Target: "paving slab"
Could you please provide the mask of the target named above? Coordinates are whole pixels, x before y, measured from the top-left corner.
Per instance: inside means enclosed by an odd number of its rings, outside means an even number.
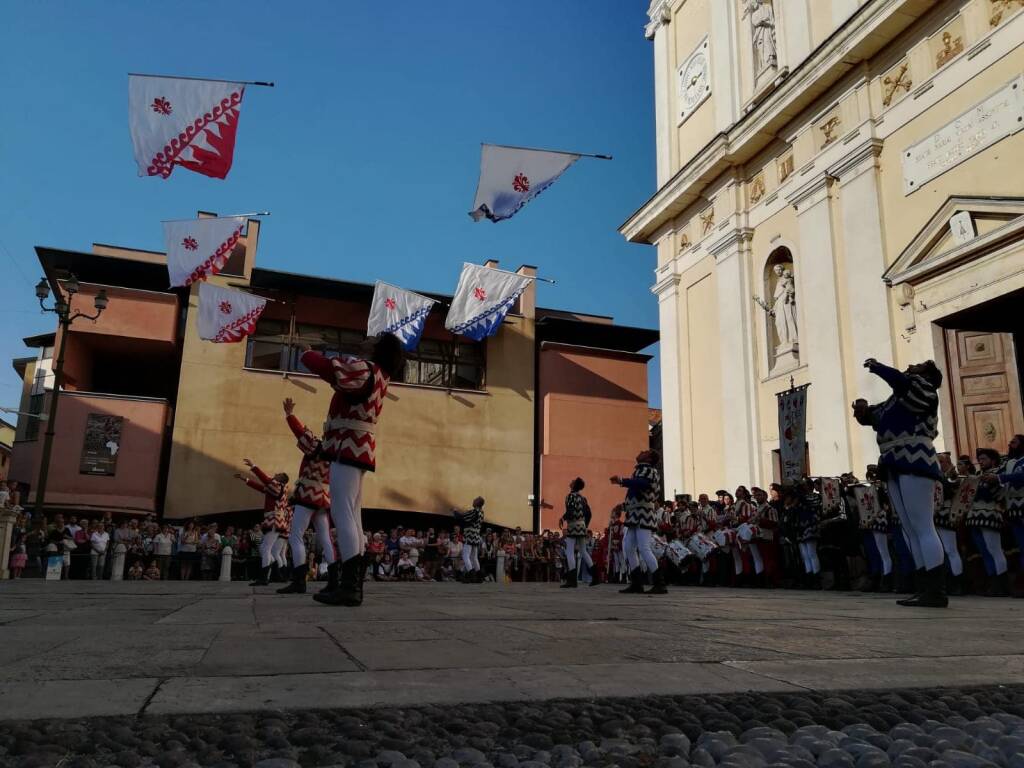
[[[62,680],[42,681],[29,685],[23,682],[0,681],[0,719],[75,718],[137,714],[158,686],[159,680],[152,678],[83,680]]]

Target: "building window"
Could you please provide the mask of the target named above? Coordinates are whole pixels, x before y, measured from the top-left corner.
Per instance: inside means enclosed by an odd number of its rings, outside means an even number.
[[[321,348],[328,357],[343,354],[359,354],[365,335],[362,331],[324,326],[297,324],[294,339],[289,340],[288,322],[276,320],[261,320],[247,342],[246,367],[265,370],[309,373],[300,360],[304,345]],[[406,383],[457,389],[483,389],[485,378],[485,359],[483,343],[422,339],[417,350],[408,355],[404,379]]]
[[[43,412],[45,392],[40,392],[29,397],[28,409],[31,416],[26,417],[26,421],[24,437],[25,440],[34,440],[38,438],[40,419],[35,416]]]

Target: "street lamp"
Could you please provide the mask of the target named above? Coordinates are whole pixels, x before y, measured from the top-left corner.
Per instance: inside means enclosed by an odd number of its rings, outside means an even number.
[[[49,283],[44,276],[35,287],[35,293],[43,312],[52,312],[56,314],[61,328],[60,341],[60,349],[54,369],[54,379],[49,414],[46,418],[47,426],[45,434],[35,501],[35,512],[41,518],[43,511],[51,453],[56,421],[60,389],[63,381],[63,369],[67,339],[70,326],[76,320],[82,318],[95,321],[107,307],[109,301],[105,289],[100,289],[94,299],[95,314],[90,315],[77,311],[71,312],[71,300],[80,290],[81,285],[73,273],[64,282],[64,290],[67,294],[66,301],[58,288],[55,295],[53,307],[47,307],[44,302],[50,295]]]

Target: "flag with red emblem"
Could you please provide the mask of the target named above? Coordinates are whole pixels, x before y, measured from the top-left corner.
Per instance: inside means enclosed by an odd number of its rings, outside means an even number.
[[[417,346],[429,314],[436,301],[410,291],[405,290],[381,281],[377,281],[369,314],[367,334],[372,337],[385,333],[389,333],[399,338],[406,350],[414,350]]]
[[[186,287],[197,281],[219,273],[231,255],[246,225],[246,217],[213,217],[163,222],[164,226],[168,270],[171,287]]]
[[[498,269],[465,263],[444,326],[450,331],[478,341],[497,333],[503,320],[521,294],[526,290],[533,278]]]
[[[207,283],[201,283],[199,287],[199,315],[198,326],[200,338],[217,343],[232,343],[237,342],[254,332],[257,323],[267,303],[266,299],[243,292],[212,285]]]
[[[129,75],[129,123],[139,175],[168,178],[176,165],[213,178],[225,178],[231,168],[241,104],[245,88],[243,83],[212,80],[139,75]]]
[[[480,175],[473,209],[469,215],[476,221],[486,218],[496,222],[509,218],[527,203],[550,186],[574,163],[580,158],[581,154],[483,144],[482,149]]]

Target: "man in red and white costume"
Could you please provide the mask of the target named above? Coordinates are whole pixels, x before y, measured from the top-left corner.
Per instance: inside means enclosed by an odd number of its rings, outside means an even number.
[[[361,491],[365,471],[374,471],[376,466],[376,429],[390,381],[404,370],[404,350],[399,339],[389,333],[366,341],[373,346],[368,359],[350,356],[327,357],[318,351],[306,350],[300,360],[306,368],[326,381],[334,389],[322,440],[322,450],[331,463],[329,473],[329,488],[332,518],[336,528],[337,554],[340,560],[338,589],[315,594],[314,600],[331,605],[359,606],[363,599],[364,554],[365,540],[361,518]]]
[[[293,510],[292,522],[288,539],[292,558],[292,576],[290,584],[276,591],[281,594],[305,593],[308,564],[304,536],[306,530],[312,520],[328,567],[329,579],[326,591],[337,589],[338,578],[333,545],[330,534],[330,508],[329,475],[330,462],[323,452],[322,441],[294,415],[294,401],[289,397],[282,402],[288,425],[298,442],[298,447],[303,456],[291,499]]]
[[[262,569],[261,576],[249,584],[251,586],[267,586],[270,582],[272,569],[275,562],[274,548],[280,538],[288,536],[291,523],[292,511],[289,493],[287,487],[289,479],[287,474],[279,473],[271,477],[264,472],[249,459],[245,459],[244,463],[257,479],[248,478],[238,472],[234,476],[244,482],[251,488],[264,494],[264,519],[261,526],[263,534],[259,549]]]

